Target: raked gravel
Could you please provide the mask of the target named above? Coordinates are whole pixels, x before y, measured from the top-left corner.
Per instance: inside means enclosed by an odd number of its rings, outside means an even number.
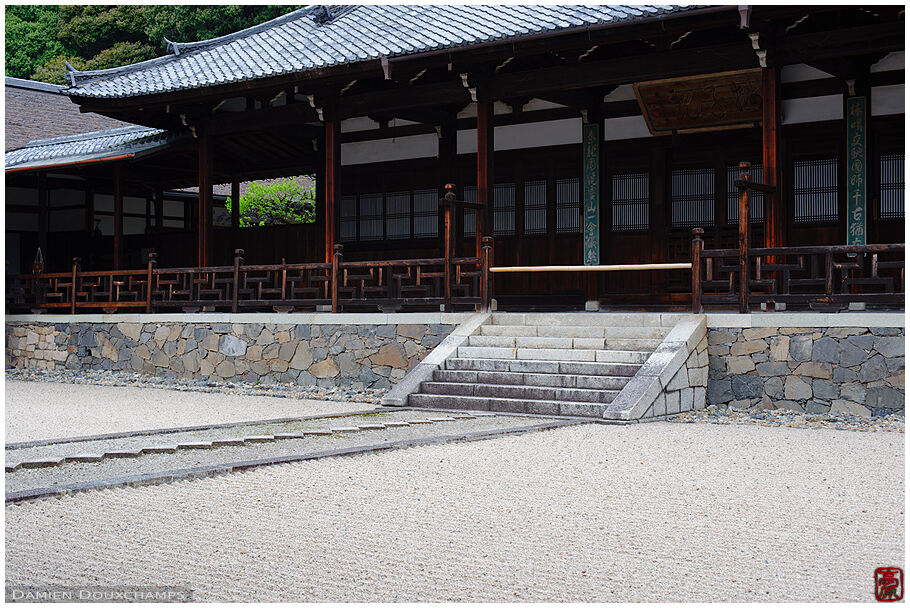
[[[6,575],[8,584],[53,585],[186,585],[202,600],[391,601],[873,601],[873,569],[882,566],[904,566],[904,438],[900,434],[839,432],[832,430],[656,422],[629,426],[586,425],[480,442],[432,446],[260,468],[248,472],[158,486],[105,490],[12,505],[6,508]]]
[[[108,386],[35,381],[14,381],[7,372],[5,391],[6,407],[6,443],[148,429],[167,428],[328,414],[375,409],[376,405],[362,402],[321,401],[305,399],[174,390],[147,386]]]

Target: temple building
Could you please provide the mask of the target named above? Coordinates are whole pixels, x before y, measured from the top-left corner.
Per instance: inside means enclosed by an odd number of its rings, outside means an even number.
[[[8,281],[7,306],[88,309],[284,310],[473,307],[495,299],[499,308],[581,308],[592,301],[606,307],[687,307],[704,293],[706,304],[798,304],[802,293],[834,306],[869,295],[869,304],[903,304],[904,180],[904,6],[408,6],[310,6],[229,36],[198,42],[172,42],[164,57],[108,70],[69,72],[62,93],[79,109],[129,125],[32,141],[6,153],[7,242],[16,233],[15,274],[24,274],[40,246],[46,277]],[[241,228],[237,206],[229,219],[222,209],[224,195],[237,200],[244,181],[301,175],[316,176],[315,223]]]

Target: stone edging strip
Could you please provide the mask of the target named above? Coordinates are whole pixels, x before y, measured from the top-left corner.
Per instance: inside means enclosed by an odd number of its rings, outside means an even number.
[[[400,440],[393,442],[343,448],[303,454],[236,462],[217,465],[187,468],[157,473],[150,473],[50,487],[17,491],[6,493],[6,505],[41,498],[57,497],[90,490],[163,484],[181,480],[211,477],[253,469],[257,467],[313,460],[330,457],[350,456],[387,450],[465,441],[483,440],[508,435],[539,431],[590,423],[590,420],[559,420],[523,427],[478,431],[468,433],[430,438]]]

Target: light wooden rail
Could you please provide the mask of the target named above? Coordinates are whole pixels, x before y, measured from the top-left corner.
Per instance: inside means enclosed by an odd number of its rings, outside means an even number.
[[[494,273],[527,272],[562,272],[585,271],[624,271],[647,270],[683,270],[692,268],[691,263],[653,263],[651,264],[600,265],[563,265],[496,267],[491,267],[490,272]]]

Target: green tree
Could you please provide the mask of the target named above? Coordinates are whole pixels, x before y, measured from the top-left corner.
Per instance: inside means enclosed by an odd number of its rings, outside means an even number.
[[[244,227],[306,223],[315,222],[315,184],[305,188],[297,179],[291,178],[270,183],[252,182],[246,192],[240,196],[240,226]],[[232,212],[232,201],[229,197],[226,202],[227,211]]]
[[[59,7],[43,5],[15,5],[5,7],[5,72],[8,77],[29,78],[38,67],[59,56],[64,54],[63,46],[57,39]]]
[[[6,6],[6,75],[59,83],[65,82],[64,59],[79,69],[101,69],[134,63],[168,53],[163,37],[178,42],[194,42],[224,35],[267,21],[297,8],[293,6],[221,6],[169,5],[148,6],[132,5]]]

